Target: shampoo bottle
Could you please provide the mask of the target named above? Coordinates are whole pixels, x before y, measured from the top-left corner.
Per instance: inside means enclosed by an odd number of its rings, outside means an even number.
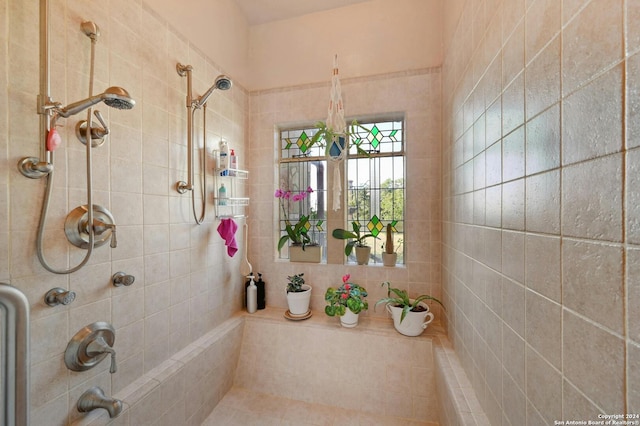
[[[266,292],[265,283],[262,279],[262,274],[258,272],[258,280],[256,284],[257,290],[257,309],[265,309],[266,305]]]
[[[255,313],[257,309],[257,288],[255,284],[253,275],[249,275],[250,283],[247,289],[246,304],[248,314],[249,313]]]
[[[237,157],[235,153],[234,149],[231,149],[230,156],[230,169],[235,170],[238,168],[237,163]]]
[[[227,205],[227,194],[226,189],[224,185],[224,183],[222,183],[218,191],[218,205],[222,206]]]
[[[228,173],[227,169],[229,168],[229,148],[227,142],[221,139],[220,143],[219,160],[219,164],[220,174],[224,176]]]

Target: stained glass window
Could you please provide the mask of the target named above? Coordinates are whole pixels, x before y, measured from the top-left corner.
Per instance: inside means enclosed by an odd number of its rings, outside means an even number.
[[[398,263],[404,263],[403,239],[404,235],[405,164],[404,157],[403,120],[379,120],[368,122],[363,122],[351,128],[349,150],[342,175],[344,180],[343,192],[346,196],[346,204],[343,208],[346,229],[351,230],[353,221],[357,223],[362,232],[373,234],[376,238],[369,238],[367,242],[373,248],[369,264],[381,264],[388,223],[393,226],[395,250],[398,254]],[[286,235],[286,223],[293,225],[302,219],[308,221],[305,225],[312,240],[323,246],[323,258],[326,258],[326,240],[331,231],[325,228],[327,209],[327,162],[325,154],[324,141],[310,147],[311,138],[318,131],[311,126],[306,128],[286,129],[280,131],[279,188],[292,194],[299,193],[309,187],[313,189],[313,195],[295,202],[289,199],[279,206],[280,235]],[[287,247],[280,251],[280,258],[288,258]],[[355,263],[355,253],[346,261]]]

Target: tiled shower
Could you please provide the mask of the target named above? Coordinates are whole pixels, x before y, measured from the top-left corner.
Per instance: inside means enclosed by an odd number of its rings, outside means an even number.
[[[634,313],[640,299],[640,126],[635,124],[640,106],[640,3],[634,0],[443,0],[444,50],[442,67],[344,79],[343,87],[348,114],[364,116],[403,111],[407,119],[409,163],[408,201],[407,213],[414,240],[407,241],[407,253],[414,253],[406,267],[383,272],[385,278],[420,294],[426,292],[443,297],[447,310],[439,315],[491,425],[540,425],[563,419],[597,419],[598,414],[640,413],[640,323]],[[98,248],[88,266],[69,276],[44,272],[35,255],[35,239],[44,182],[23,178],[14,166],[20,157],[38,154],[38,119],[35,109],[38,86],[38,1],[0,0],[0,162],[0,280],[22,288],[32,304],[32,424],[67,424],[80,416],[73,409],[80,393],[97,384],[109,395],[122,391],[233,316],[243,306],[237,258],[229,259],[210,215],[203,227],[192,224],[190,199],[175,192],[172,185],[186,176],[184,81],[175,72],[175,62],[192,64],[198,91],[210,86],[213,76],[226,72],[142,1],[111,0],[106,3],[52,0],[52,96],[63,103],[87,97],[89,45],[78,24],[93,19],[103,30],[97,45],[96,91],[116,84],[126,87],[138,104],[131,112],[102,109],[112,131],[107,143],[94,151],[95,202],[110,207],[119,224],[118,249]],[[280,281],[296,267],[274,261],[273,251],[257,248],[273,246],[273,126],[314,122],[325,115],[328,83],[250,92],[239,81],[230,91],[214,93],[208,111],[208,146],[225,137],[250,169],[250,260],[268,278],[269,306],[285,308]],[[58,170],[45,250],[55,265],[75,265],[85,252],[70,248],[60,230],[66,213],[84,202],[84,148],[74,136],[75,120],[61,121],[64,146],[56,151]],[[67,341],[79,328],[98,320],[110,321],[116,327],[119,374],[109,375],[107,362],[83,374],[66,370],[62,357]],[[195,425],[210,405],[190,397],[184,379],[171,375],[167,387],[158,387],[128,420],[144,418],[145,412],[165,411],[168,419],[188,419]],[[323,289],[336,283],[347,270],[379,297],[380,269],[337,265],[308,267],[318,289],[311,307],[321,310]],[[79,294],[73,305],[50,308],[41,299],[52,287],[71,288]],[[137,276],[132,287],[111,287],[109,277],[120,270]],[[166,395],[182,396],[169,402]]]

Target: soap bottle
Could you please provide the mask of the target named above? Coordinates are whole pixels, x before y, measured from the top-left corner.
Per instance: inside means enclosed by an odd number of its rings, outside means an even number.
[[[218,191],[218,205],[222,206],[227,205],[227,192],[223,182],[221,185]]]
[[[235,153],[234,149],[231,149],[230,156],[230,169],[235,170],[238,168],[237,165],[237,157]]]
[[[263,309],[267,307],[267,295],[264,281],[262,281],[262,275],[259,271],[258,274],[258,282],[256,283],[256,287],[258,287],[258,309]]]
[[[253,275],[249,275],[250,283],[249,287],[247,289],[246,301],[247,313],[255,313],[257,309],[257,288],[255,284]]]
[[[227,142],[223,140],[220,141],[219,163],[220,175],[225,177],[228,173],[229,163],[229,148]]]

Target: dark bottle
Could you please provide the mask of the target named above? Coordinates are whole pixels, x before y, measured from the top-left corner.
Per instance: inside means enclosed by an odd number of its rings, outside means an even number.
[[[265,309],[266,305],[266,294],[265,283],[262,279],[262,274],[258,272],[258,281],[256,282],[257,290],[257,309]]]

